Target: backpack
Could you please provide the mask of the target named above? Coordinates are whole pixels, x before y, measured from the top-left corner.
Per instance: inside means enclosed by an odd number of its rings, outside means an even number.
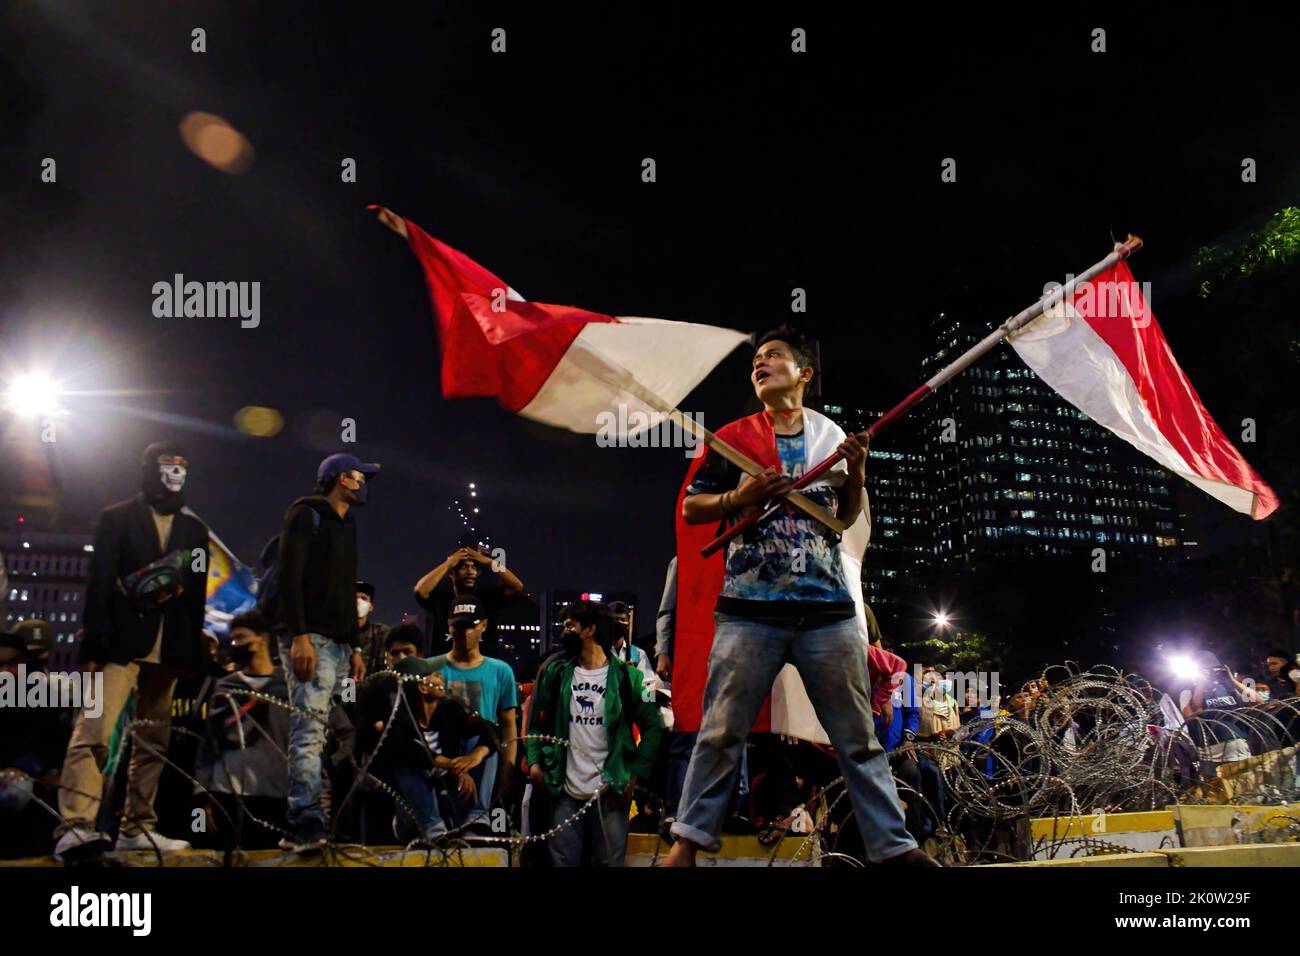
[[[280,599],[280,580],[282,566],[279,555],[280,534],[271,538],[263,548],[260,558],[261,567],[256,578],[257,610],[265,616],[267,620],[275,624],[283,624],[282,603]],[[309,507],[312,518],[312,530],[313,536],[317,533],[320,525],[321,517],[317,510]]]

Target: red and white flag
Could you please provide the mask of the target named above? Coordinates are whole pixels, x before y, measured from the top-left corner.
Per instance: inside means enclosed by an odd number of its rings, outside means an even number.
[[[436,319],[442,352],[441,380],[444,397],[495,397],[503,408],[536,421],[582,433],[597,433],[610,414],[626,425],[621,434],[632,435],[658,424],[720,361],[749,336],[731,329],[651,318],[617,317],[575,307],[528,301],[506,283],[462,253],[432,237],[410,220],[403,220],[407,240],[424,270]]]
[[[1126,262],[1121,261],[1088,283],[1081,283],[1059,305],[1008,338],[1022,359],[1053,389],[1087,415],[1175,474],[1240,512],[1262,520],[1279,507],[1278,498],[1212,419],[1177,361]]]

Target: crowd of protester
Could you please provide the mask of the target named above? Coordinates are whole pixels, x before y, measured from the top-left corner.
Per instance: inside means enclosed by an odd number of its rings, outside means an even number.
[[[50,854],[71,863],[107,850],[282,849],[304,853],[332,843],[501,845],[514,834],[546,837],[522,846],[526,866],[622,866],[629,832],[666,833],[676,815],[696,734],[673,731],[670,702],[677,583],[675,561],[669,566],[650,651],[635,642],[628,605],[580,601],[565,610],[558,646],[527,676],[487,653],[500,610],[525,591],[521,578],[477,547],[459,546],[412,585],[413,598],[426,612],[427,630],[409,621],[390,627],[379,620],[376,588],[359,579],[355,515],[380,467],[340,453],[320,462],[314,494],[293,502],[263,560],[257,606],[231,619],[220,643],[203,630],[204,574],[173,555],[207,547],[208,529],[183,505],[189,465],[178,446],[156,444],[145,451],[140,495],[104,510],[96,533],[81,653],[82,669],[104,675],[102,711],[0,707],[0,857]],[[959,736],[966,725],[989,717],[1030,721],[1052,694],[1048,679],[1032,679],[1004,705],[973,686],[957,687],[943,667],[908,662],[889,650],[872,618],[868,664],[875,735],[887,753],[910,835],[919,843],[945,832],[949,798],[944,760],[924,745],[952,739],[985,746],[994,735]],[[745,742],[725,812],[724,832],[756,835],[765,846],[808,831],[827,811],[826,790],[841,772],[832,749],[770,734],[754,734]],[[1238,674],[1208,659],[1184,698],[1166,708],[1172,724],[1208,707],[1247,707],[1300,694],[1295,657],[1280,649],[1269,653],[1256,674]],[[27,621],[0,637],[0,671],[45,675],[49,626]],[[1230,738],[1199,741],[1220,762],[1250,754],[1250,747]],[[853,852],[853,815],[843,806],[832,821],[840,848]],[[1081,730],[1066,714],[1053,729],[1072,747]]]

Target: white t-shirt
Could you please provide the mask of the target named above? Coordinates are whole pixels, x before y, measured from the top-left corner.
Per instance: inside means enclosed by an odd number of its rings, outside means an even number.
[[[601,773],[608,754],[608,739],[605,724],[605,695],[609,664],[597,669],[575,668],[571,689],[569,740],[566,768],[565,790],[572,798],[584,800],[592,796],[601,786]]]
[[[440,755],[439,731],[431,729],[423,729],[422,732],[424,739],[432,753],[436,755]]]

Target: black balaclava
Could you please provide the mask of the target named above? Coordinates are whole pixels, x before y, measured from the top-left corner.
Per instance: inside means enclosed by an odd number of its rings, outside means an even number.
[[[161,442],[152,444],[145,450],[141,464],[142,489],[146,502],[161,514],[174,514],[185,505],[185,486],[187,482],[187,466],[163,466],[158,463],[159,456],[186,457],[183,449],[175,442]]]

